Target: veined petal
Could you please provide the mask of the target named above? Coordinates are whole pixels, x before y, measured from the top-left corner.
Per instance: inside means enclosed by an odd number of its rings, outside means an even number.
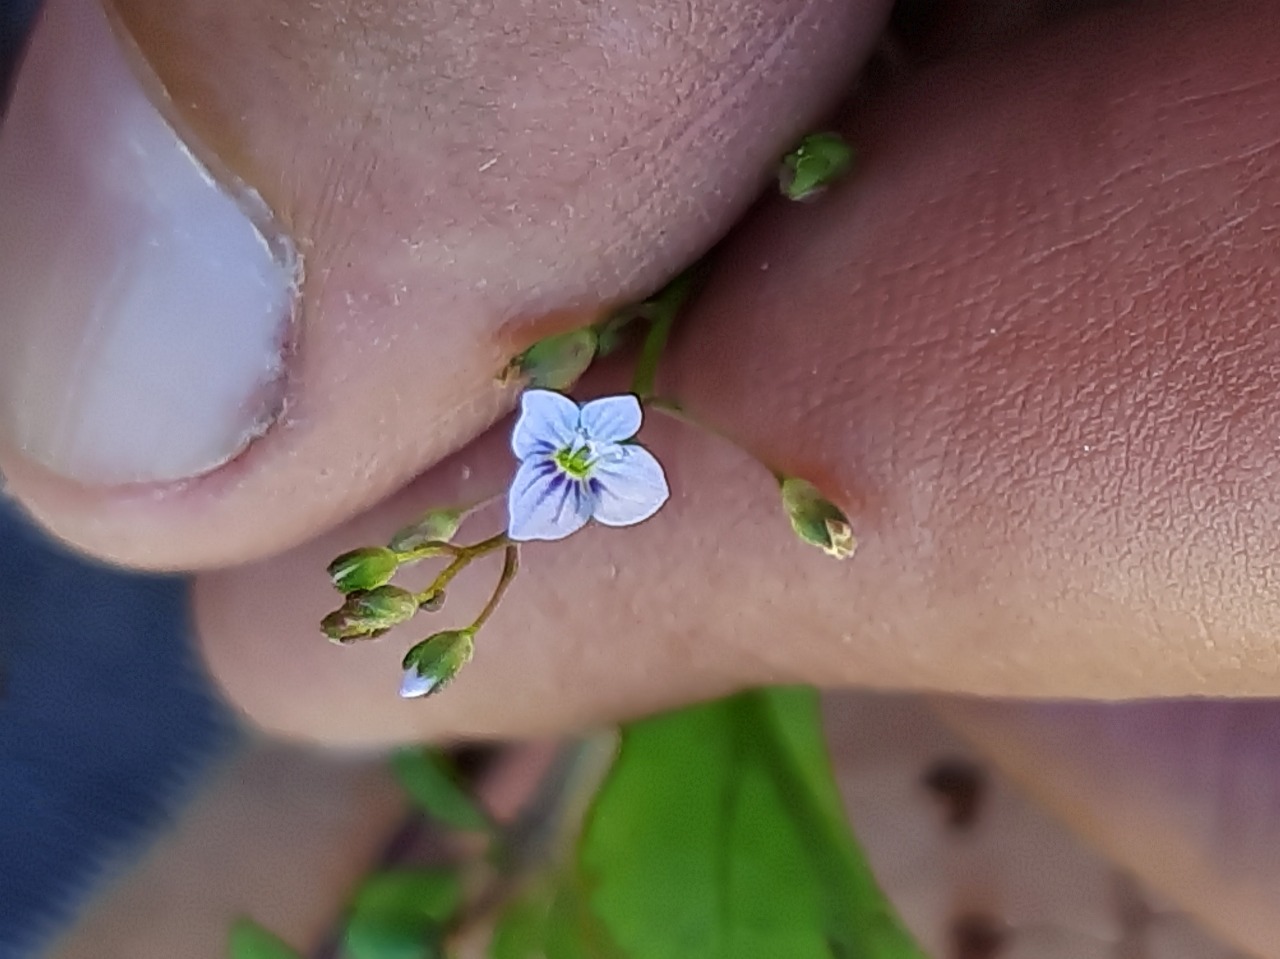
[[[521,463],[512,482],[508,496],[508,536],[517,541],[562,539],[579,530],[591,516],[593,499],[581,483],[565,475],[548,456],[535,455]]]
[[[669,497],[669,489],[662,466],[648,450],[636,445],[618,446],[610,455],[600,460],[593,469],[591,479],[595,500],[592,518],[607,526],[628,526],[641,522],[656,513]]]
[[[635,395],[626,394],[600,398],[587,403],[580,409],[580,423],[590,440],[599,443],[619,442],[632,438],[639,432],[643,417],[641,404]]]
[[[512,434],[512,449],[517,458],[523,460],[537,453],[571,446],[579,425],[579,407],[572,399],[554,391],[538,389],[524,391],[521,397],[521,410]]]

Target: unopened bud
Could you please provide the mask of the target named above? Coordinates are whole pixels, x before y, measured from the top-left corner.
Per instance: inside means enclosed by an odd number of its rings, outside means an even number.
[[[851,168],[853,160],[853,151],[837,133],[817,133],[805,137],[797,148],[784,158],[779,180],[781,191],[789,200],[803,201],[815,197]]]
[[[322,629],[329,638],[339,643],[359,639],[376,638],[395,626],[408,620],[417,612],[418,602],[413,593],[395,586],[385,585],[372,590],[350,593],[342,606],[325,617],[321,624]]]
[[[412,647],[403,659],[404,673],[400,693],[402,698],[414,698],[426,696],[442,689],[456,676],[472,657],[474,650],[474,631],[470,629],[447,630],[436,634]]]
[[[782,502],[793,529],[801,540],[819,548],[834,558],[845,559],[852,555],[857,545],[846,515],[825,497],[809,481],[789,476],[781,484]]]
[[[388,543],[388,548],[398,553],[406,553],[421,549],[431,543],[447,544],[457,532],[465,515],[465,511],[461,509],[441,509],[430,511],[417,521],[399,530]]]
[[[385,547],[367,547],[354,550],[337,557],[329,566],[327,571],[335,587],[343,593],[374,589],[387,583],[395,575],[400,562],[395,552]]]
[[[553,390],[566,390],[578,380],[596,357],[598,343],[596,330],[588,327],[541,339],[510,363],[501,378],[506,381],[518,376],[528,378],[528,386]]]

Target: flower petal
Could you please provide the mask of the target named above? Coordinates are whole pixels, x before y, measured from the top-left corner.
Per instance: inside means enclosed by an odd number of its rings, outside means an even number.
[[[632,438],[639,432],[643,416],[641,404],[635,395],[626,394],[596,399],[584,405],[580,412],[580,422],[589,439],[598,443],[620,442]]]
[[[521,397],[521,411],[513,430],[511,443],[513,451],[517,458],[524,460],[535,453],[568,447],[572,443],[579,425],[579,407],[572,399],[554,391],[538,389],[524,391]]]
[[[521,463],[512,482],[508,495],[508,535],[515,541],[562,539],[579,530],[590,518],[594,499],[586,491],[583,484],[566,476],[549,457],[534,456]]]
[[[669,489],[662,466],[649,451],[639,445],[624,445],[598,462],[592,472],[591,483],[596,495],[592,518],[607,526],[628,526],[641,522],[656,513],[669,497]]]

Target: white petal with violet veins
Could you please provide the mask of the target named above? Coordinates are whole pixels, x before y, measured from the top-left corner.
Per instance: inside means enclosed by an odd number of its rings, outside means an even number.
[[[649,451],[639,446],[619,446],[615,457],[603,460],[594,469],[591,477],[596,491],[596,502],[592,518],[607,526],[628,526],[641,522],[656,513],[669,497],[669,489],[662,466]]]
[[[637,397],[630,394],[604,397],[587,403],[581,408],[580,422],[589,439],[599,443],[624,441],[634,437],[641,427],[643,416],[641,405]]]
[[[590,518],[593,501],[585,492],[582,484],[567,477],[550,459],[538,456],[522,462],[512,482],[508,497],[508,536],[517,541],[562,539],[579,530]]]
[[[536,389],[524,392],[521,397],[521,411],[512,433],[512,449],[517,458],[523,460],[536,453],[568,447],[572,442],[579,425],[579,407],[572,399],[553,391]]]

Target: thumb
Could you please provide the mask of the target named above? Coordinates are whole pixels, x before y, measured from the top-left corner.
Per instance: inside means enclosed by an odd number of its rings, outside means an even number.
[[[531,5],[515,0],[469,6],[433,0],[347,4],[123,0],[105,11],[96,0],[49,0],[19,76],[0,140],[0,199],[7,213],[0,248],[0,464],[14,491],[55,533],[104,558],[161,568],[226,563],[280,550],[374,502],[491,422],[508,402],[493,377],[511,355],[551,329],[582,324],[613,303],[645,293],[707,247],[745,207],[776,158],[846,85],[887,6],[886,2],[629,0],[603,8],[587,0]]]

